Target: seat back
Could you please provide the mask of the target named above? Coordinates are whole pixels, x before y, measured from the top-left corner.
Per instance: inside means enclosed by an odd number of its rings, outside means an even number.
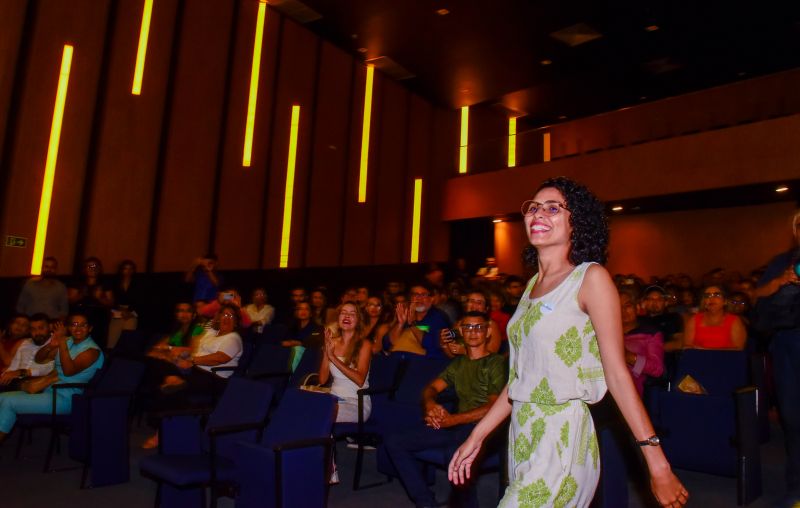
[[[285,325],[278,323],[272,323],[264,326],[262,332],[254,335],[254,340],[262,344],[280,345],[281,341],[286,340],[289,334],[288,327]]]
[[[96,383],[91,391],[96,394],[102,394],[111,392],[132,395],[137,389],[143,377],[146,368],[143,362],[121,357],[114,357],[108,363],[105,368],[102,370]]]
[[[729,395],[739,388],[748,384],[748,366],[747,353],[742,351],[712,350],[690,349],[683,352],[678,360],[675,379],[676,383],[680,382],[686,375],[690,375],[695,379],[712,395]]]
[[[449,359],[432,359],[417,355],[409,355],[405,363],[394,399],[397,403],[412,405],[419,407],[423,389],[440,374],[444,371],[450,361]]]
[[[389,355],[377,354],[372,357],[369,374],[369,384],[372,389],[385,389],[394,387],[399,381],[398,375],[401,364],[401,357],[397,355]]]
[[[214,410],[209,417],[206,428],[251,423],[265,423],[273,395],[273,389],[271,385],[239,377],[233,377],[228,380],[227,385]],[[255,441],[258,431],[254,429],[218,437],[217,442],[217,453],[223,456],[230,457],[234,443],[238,441]],[[204,444],[207,448],[207,437]]]
[[[146,343],[145,334],[139,330],[123,330],[120,335],[118,340],[111,352],[112,356],[121,356],[133,358],[137,358],[144,354]]]
[[[310,392],[291,388],[286,391],[265,432],[262,444],[271,448],[276,444],[309,439],[330,438],[335,418],[336,402],[335,398],[328,394]],[[323,447],[316,446],[283,453],[281,457],[281,485],[277,486],[281,491],[282,507],[302,506],[324,506],[328,480],[327,474],[329,459]]]
[[[291,352],[290,348],[272,344],[262,344],[257,349],[247,370],[248,377],[266,373],[288,372],[290,356]]]
[[[291,387],[299,387],[308,375],[312,373],[318,372],[320,366],[321,356],[321,351],[317,349],[307,349],[303,352],[300,360],[290,378],[289,385]]]

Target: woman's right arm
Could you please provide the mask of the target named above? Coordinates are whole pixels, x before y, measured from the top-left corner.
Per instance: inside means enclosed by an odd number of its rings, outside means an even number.
[[[695,331],[695,326],[696,320],[694,315],[691,315],[686,319],[685,324],[683,338],[683,343],[682,347],[685,349],[694,348]]]
[[[456,485],[463,484],[471,475],[471,466],[478,454],[485,438],[511,414],[512,406],[508,397],[508,385],[506,385],[491,408],[475,427],[465,442],[460,446],[451,459],[448,470],[448,479]]]

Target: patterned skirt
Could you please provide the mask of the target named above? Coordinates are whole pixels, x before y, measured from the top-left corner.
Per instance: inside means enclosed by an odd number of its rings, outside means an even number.
[[[509,438],[509,486],[499,505],[504,508],[575,507],[586,507],[591,503],[599,480],[600,471],[599,450],[593,422],[587,405],[578,399],[562,404],[544,404],[513,401]]]

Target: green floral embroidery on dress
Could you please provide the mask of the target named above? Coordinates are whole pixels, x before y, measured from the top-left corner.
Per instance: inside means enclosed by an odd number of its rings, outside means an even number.
[[[599,448],[596,433],[591,433],[589,441],[589,452],[592,458],[593,468],[597,469],[598,465],[599,455]]]
[[[589,443],[591,437],[594,433],[592,428],[590,428],[591,424],[590,416],[587,408],[582,418],[579,437],[576,450],[576,463],[579,465],[585,465],[590,444]]]
[[[597,360],[601,360],[599,346],[596,337],[592,337],[589,341],[589,345],[588,347],[589,351]]]
[[[540,508],[546,505],[551,495],[551,493],[543,479],[540,479],[533,483],[519,490],[518,501],[518,506],[521,508]]]
[[[532,423],[531,428],[531,444],[532,452],[535,451],[544,435],[545,431],[546,424],[544,418],[539,418]]]
[[[520,463],[529,460],[533,450],[532,444],[524,434],[520,434],[516,439],[514,445],[514,458],[516,463]]]
[[[540,320],[542,316],[542,312],[541,310],[542,306],[542,302],[537,302],[534,306],[526,310],[525,315],[518,321],[522,321],[524,332],[525,336],[529,335],[531,328]]]
[[[568,329],[556,342],[555,354],[568,366],[570,367],[582,356],[582,345],[577,328],[574,326]]]
[[[563,424],[560,430],[560,438],[561,442],[566,449],[569,445],[569,423],[568,421]]]
[[[520,331],[521,319],[515,322],[508,330],[508,337],[510,342],[517,352],[521,344],[521,336]]]
[[[516,371],[514,367],[512,365],[509,370],[508,382],[510,383],[512,381],[516,379]]]
[[[533,414],[533,410],[531,404],[525,402],[520,409],[517,414],[517,420],[521,428]]]
[[[555,396],[549,385],[547,378],[543,378],[539,385],[531,392],[530,400],[534,403],[541,412],[548,416],[558,413],[567,407],[567,404],[557,404]]]
[[[602,367],[594,367],[586,368],[578,367],[578,379],[583,382],[604,379],[604,371]]]
[[[577,491],[578,486],[576,481],[572,475],[568,475],[562,482],[559,488],[559,490],[553,502],[554,508],[564,508],[574,497]]]
[[[583,329],[582,335],[585,336],[594,334],[594,331],[593,326],[591,320],[587,320],[587,321]]]

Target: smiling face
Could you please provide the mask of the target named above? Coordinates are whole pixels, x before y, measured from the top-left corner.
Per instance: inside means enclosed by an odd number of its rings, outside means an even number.
[[[423,286],[414,286],[410,289],[409,296],[410,303],[414,311],[418,313],[425,313],[430,309],[432,300],[430,291]]]
[[[462,320],[460,327],[460,330],[466,346],[473,348],[487,344],[490,333],[488,324],[483,318],[475,316],[465,316]]]
[[[380,299],[376,297],[368,297],[365,307],[368,316],[372,318],[376,318],[380,316],[382,308],[382,303]]]
[[[68,323],[68,330],[75,341],[81,341],[87,338],[91,332],[92,328],[89,324],[85,316],[79,315],[74,315],[69,318]]]
[[[532,200],[542,204],[535,213],[525,214],[524,220],[529,242],[538,249],[553,246],[569,246],[572,228],[569,222],[570,212],[565,208],[567,204],[560,191],[552,187],[546,187],[539,190]],[[557,209],[556,213],[551,215],[546,211],[550,208]]]
[[[359,318],[359,311],[357,306],[352,303],[346,303],[341,306],[338,316],[338,321],[339,329],[343,331],[354,331],[357,325]]]
[[[11,338],[15,339],[24,338],[29,336],[30,327],[30,323],[27,317],[23,316],[18,316],[10,322],[8,328],[9,334]]]
[[[229,307],[223,307],[220,311],[217,317],[218,325],[219,323],[218,335],[225,335],[234,331],[237,325],[237,317],[234,310]]]

